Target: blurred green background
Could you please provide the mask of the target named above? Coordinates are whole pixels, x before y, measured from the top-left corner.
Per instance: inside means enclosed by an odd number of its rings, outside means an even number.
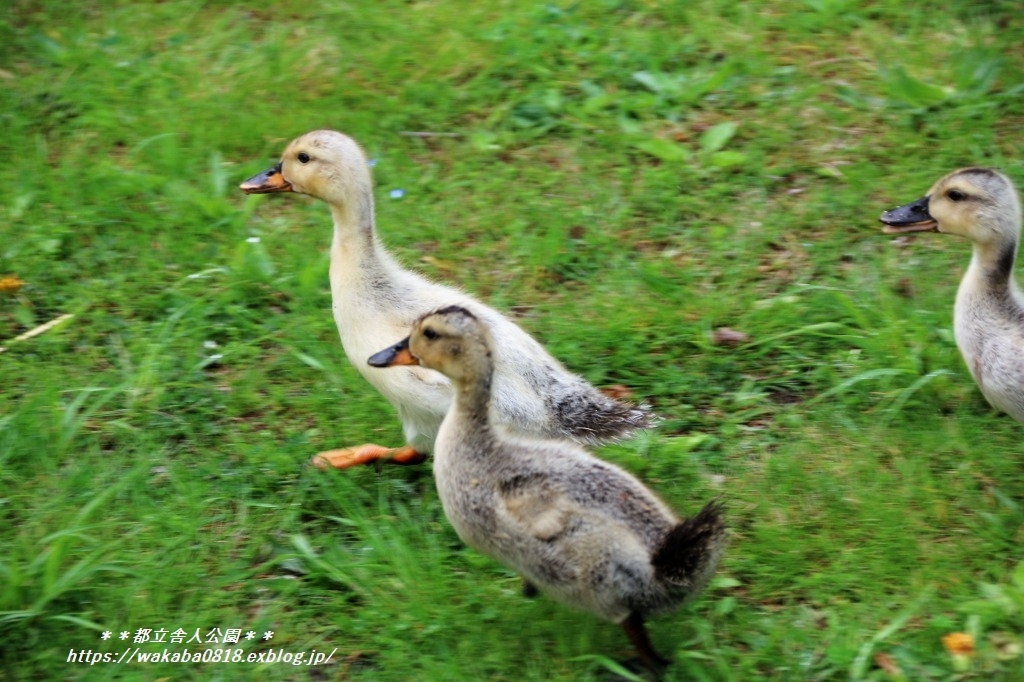
[[[1024,13],[1017,1],[912,3],[887,0],[494,2],[57,2],[9,0],[0,11],[0,347],[0,538],[0,678],[15,680],[605,680],[630,650],[619,628],[544,600],[523,600],[514,574],[462,546],[442,514],[427,467],[321,473],[303,465],[317,450],[370,441],[399,445],[402,431],[390,407],[348,365],[331,318],[327,273],[330,218],[324,205],[294,196],[245,197],[237,183],[274,163],[288,141],[311,128],[332,127],[356,137],[374,160],[379,233],[401,262],[505,309],[573,370],[602,386],[621,384],[664,417],[656,431],[599,452],[645,479],[683,515],[722,494],[733,535],[717,581],[693,604],[650,625],[655,647],[674,658],[668,680],[1024,680],[1024,579],[1023,426],[989,409],[966,372],[952,338],[951,303],[970,251],[967,242],[934,234],[894,241],[877,230],[880,211],[919,198],[937,177],[961,165],[992,165],[1024,183]],[[235,663],[88,665],[67,663],[69,650],[122,653],[140,629],[274,631],[230,649],[336,652],[327,666]],[[940,643],[952,631],[974,635],[975,654],[955,660]],[[31,339],[10,340],[66,313],[75,316]],[[149,642],[141,652],[184,649]]]

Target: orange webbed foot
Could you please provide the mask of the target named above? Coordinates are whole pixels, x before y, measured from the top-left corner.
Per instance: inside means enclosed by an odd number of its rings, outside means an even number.
[[[401,465],[409,465],[418,464],[426,460],[426,455],[417,451],[409,446],[390,448],[374,444],[365,444],[356,447],[324,451],[317,454],[310,460],[311,464],[322,470],[330,468],[344,469],[376,462],[383,462]]]

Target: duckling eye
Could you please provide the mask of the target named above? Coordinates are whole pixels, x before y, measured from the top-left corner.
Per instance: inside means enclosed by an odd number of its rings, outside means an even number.
[[[428,327],[423,330],[423,335],[429,340],[435,340],[440,337],[437,332],[431,328]]]
[[[300,163],[305,164],[309,162],[311,157],[306,152],[301,152],[297,155],[297,159]]]
[[[963,200],[967,198],[966,193],[956,189],[952,189],[947,192],[947,196],[951,201],[958,202]]]

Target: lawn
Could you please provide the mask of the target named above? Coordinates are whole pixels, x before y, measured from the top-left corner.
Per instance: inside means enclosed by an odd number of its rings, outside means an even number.
[[[0,615],[0,680],[607,680],[631,651],[621,629],[543,599],[523,600],[516,575],[463,546],[443,516],[428,465],[322,472],[304,464],[318,450],[367,442],[402,444],[394,410],[352,368],[338,343],[327,280],[330,217],[324,204],[296,196],[244,196],[236,185],[274,163],[289,140],[313,128],[335,128],[358,139],[373,160],[379,233],[403,264],[476,295],[510,314],[570,368],[600,386],[623,386],[662,417],[656,429],[598,452],[638,475],[684,515],[718,495],[725,501],[732,538],[716,579],[699,599],[650,625],[654,645],[674,659],[666,680],[1024,680],[1024,426],[990,409],[971,380],[952,338],[952,304],[971,249],[963,239],[931,234],[893,240],[878,229],[880,211],[919,198],[939,176],[962,165],[996,166],[1024,187],[1024,15],[1016,1],[920,3],[839,0],[495,2],[283,0],[259,3],[9,0],[0,11],[0,347]],[[116,663],[135,648],[143,655],[212,652],[197,662]],[[942,643],[953,632],[973,636],[973,652],[953,657]],[[331,657],[319,666],[271,660],[314,651]],[[21,341],[15,338],[65,315],[53,328]]]

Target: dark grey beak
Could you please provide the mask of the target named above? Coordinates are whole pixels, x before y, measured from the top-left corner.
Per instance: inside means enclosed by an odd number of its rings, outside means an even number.
[[[888,211],[883,212],[879,220],[887,226],[882,230],[889,234],[924,231],[936,231],[938,226],[937,222],[930,214],[928,209],[930,197],[926,196],[911,203],[903,205]]]
[[[381,368],[406,365],[419,365],[418,359],[413,356],[409,350],[410,337],[406,338],[387,348],[372,355],[367,361],[370,366]]]

